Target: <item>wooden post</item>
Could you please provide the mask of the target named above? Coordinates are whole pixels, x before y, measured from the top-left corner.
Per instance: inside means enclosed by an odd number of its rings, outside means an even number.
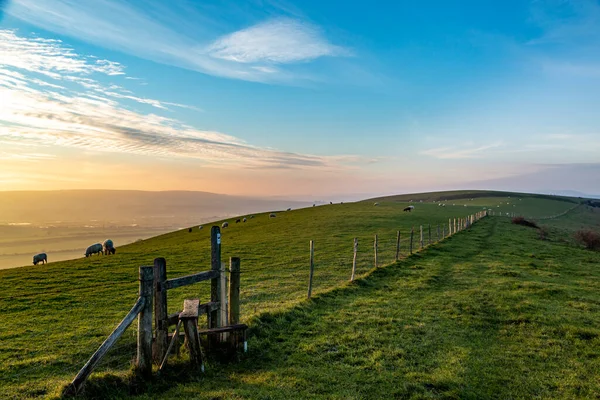
[[[352,272],[350,281],[354,281],[355,277],[356,265],[357,258],[358,242],[358,238],[354,238],[353,258]]]
[[[221,235],[219,226],[211,226],[211,269],[214,271],[220,271],[221,267]],[[220,302],[221,288],[221,281],[219,275],[215,278],[211,279],[211,302]],[[222,327],[220,308],[223,304],[219,304],[219,308],[210,312],[209,324],[209,328],[213,328]]]
[[[239,324],[240,319],[240,305],[239,301],[240,293],[240,258],[236,257],[231,257],[230,260],[229,291],[229,321],[231,325]]]
[[[221,262],[220,277],[221,283],[220,281],[221,290],[220,301],[222,302],[221,311],[221,318],[222,326],[229,326],[228,311],[228,298],[227,294],[228,290],[227,282],[227,276],[225,262]]]
[[[395,260],[397,261],[399,260],[400,244],[400,239],[401,239],[400,235],[400,231],[397,231],[396,251],[396,253]]]
[[[378,237],[376,233],[374,240],[374,263],[376,269],[378,265]]]
[[[423,227],[424,226],[420,225],[420,249],[423,249],[424,245],[423,238]]]
[[[413,252],[413,242],[414,230],[414,226],[411,227],[410,242],[409,251],[411,255]]]
[[[179,318],[183,323],[187,346],[190,354],[190,361],[192,365],[196,367],[200,366],[203,372],[204,369],[201,346],[198,331],[198,313],[199,299],[186,299],[184,302],[184,310],[180,313]]]
[[[454,228],[453,230],[453,234],[457,233],[456,232],[456,228],[457,226],[456,221],[457,223],[456,218],[454,218],[453,221]]]
[[[431,227],[429,223],[428,226],[428,245],[431,245]]]
[[[314,269],[314,244],[312,239],[310,242],[310,269],[309,278],[308,293],[307,297],[310,299],[312,291],[312,285]]]
[[[451,236],[452,234],[452,226],[451,219],[449,219],[449,225],[448,223],[449,228],[448,235]]]
[[[446,238],[445,225],[443,225],[442,228],[442,237],[443,239]]]
[[[439,242],[440,240],[440,226],[438,223],[437,227],[436,242]]]
[[[155,322],[155,345],[153,357],[156,361],[163,360],[167,351],[168,341],[168,324],[167,291],[165,285],[167,279],[166,264],[166,260],[163,258],[154,258],[154,289],[155,293],[154,298]]]
[[[138,317],[137,357],[136,367],[137,371],[142,377],[147,379],[151,377],[152,371],[152,344],[153,334],[152,330],[153,286],[153,267],[149,266],[141,266],[139,269],[139,296],[144,299],[144,305]]]

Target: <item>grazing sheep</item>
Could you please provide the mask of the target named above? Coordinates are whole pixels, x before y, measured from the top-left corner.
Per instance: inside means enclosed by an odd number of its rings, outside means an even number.
[[[374,206],[378,206],[379,204],[380,203],[376,202],[375,201]]]
[[[404,211],[407,212],[405,211],[411,212],[414,208],[414,206],[410,205],[412,206],[409,206],[403,209],[403,211]]]
[[[311,205],[314,207],[317,205],[315,204]]]
[[[39,253],[41,254],[34,255],[33,258],[33,265],[36,265],[41,262],[43,264],[47,263],[47,257],[46,253]]]
[[[240,223],[241,221],[241,219],[236,219],[235,223]]]
[[[330,205],[333,204],[330,200]]]
[[[191,227],[188,229],[188,233],[191,233],[192,232],[192,228]]]
[[[243,218],[242,222],[245,222],[243,223],[247,222],[247,218]]]
[[[275,218],[276,216],[276,214],[274,213],[270,213],[269,218]]]
[[[254,215],[252,215],[251,214],[250,219],[253,219],[254,217]]]
[[[98,243],[91,245],[86,249],[85,256],[88,257],[94,254],[102,254],[103,251],[103,247],[101,243]]]
[[[202,228],[203,230],[203,226],[201,224],[198,228],[201,230]]]
[[[286,212],[287,211],[291,211],[291,208],[287,208]]]
[[[228,223],[229,222],[225,222],[223,223],[222,224],[222,228],[227,228],[229,226]]]
[[[117,253],[115,248],[112,240],[108,239],[102,243],[104,255],[113,254]]]

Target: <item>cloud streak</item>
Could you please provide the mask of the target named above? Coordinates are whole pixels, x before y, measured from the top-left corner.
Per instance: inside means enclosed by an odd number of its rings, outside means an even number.
[[[271,169],[276,168],[300,169],[313,168],[332,171],[351,168],[361,161],[351,156],[332,157],[307,155],[255,147],[235,137],[218,132],[197,130],[174,119],[151,113],[141,113],[127,109],[120,101],[130,100],[164,110],[167,105],[182,107],[186,105],[141,98],[126,89],[114,84],[107,87],[94,78],[96,73],[107,76],[124,75],[124,66],[110,61],[82,57],[58,41],[18,36],[14,31],[0,30],[0,49],[7,50],[8,55],[0,60],[0,142],[13,146],[53,146],[99,152],[114,152],[168,158],[181,158],[192,159],[203,165],[214,165],[223,168],[237,168],[241,167]],[[73,90],[53,82],[73,83],[83,90]],[[30,74],[36,74],[45,79],[34,78]],[[42,154],[30,151],[29,155]]]
[[[73,0],[14,0],[7,9],[7,13],[26,22],[60,34],[67,35],[98,45],[161,63],[198,71],[215,76],[259,82],[290,83],[311,78],[291,72],[290,68],[282,68],[281,64],[307,62],[320,57],[349,55],[348,51],[327,41],[316,27],[297,19],[285,18],[273,18],[240,30],[224,34],[220,31],[228,28],[215,23],[208,14],[187,8],[182,4],[156,5],[145,4],[144,8],[119,0],[107,0],[100,2],[84,2]],[[97,65],[109,70],[115,66],[100,61]],[[280,64],[278,68],[272,67],[273,63]],[[203,24],[191,23],[203,20]],[[172,26],[180,27],[176,31]]]
[[[497,142],[492,144],[474,147],[470,146],[470,147],[465,146],[461,147],[456,146],[442,147],[434,148],[422,151],[420,154],[440,159],[470,159],[483,158],[488,151],[502,146],[502,142]]]

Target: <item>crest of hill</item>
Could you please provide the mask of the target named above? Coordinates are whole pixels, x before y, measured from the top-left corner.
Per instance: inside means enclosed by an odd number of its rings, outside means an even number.
[[[498,191],[474,190],[456,190],[452,191],[430,192],[410,194],[405,194],[386,196],[369,199],[363,201],[392,202],[399,202],[420,201],[428,202],[436,201],[455,200],[477,198],[515,197],[522,198],[532,198],[549,200],[562,201],[577,204],[582,202],[582,198],[541,194]]]

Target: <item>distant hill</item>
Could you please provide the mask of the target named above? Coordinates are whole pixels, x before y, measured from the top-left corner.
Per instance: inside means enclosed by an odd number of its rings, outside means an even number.
[[[233,196],[205,192],[185,191],[170,191],[152,192],[148,191],[94,190],[67,190],[63,191],[12,191],[0,192],[0,224],[17,223],[45,224],[89,222],[112,224],[142,224],[155,226],[162,225],[180,225],[186,223],[194,223],[222,217],[282,209],[304,207],[313,204],[306,202],[297,202],[286,200]]]
[[[369,199],[364,201],[388,201],[399,202],[420,201],[435,201],[454,200],[476,198],[516,197],[521,198],[533,198],[557,200],[574,203],[579,203],[581,200],[575,197],[561,196],[544,194],[511,192],[503,191],[475,190],[458,190],[454,191],[431,192],[385,196]]]

